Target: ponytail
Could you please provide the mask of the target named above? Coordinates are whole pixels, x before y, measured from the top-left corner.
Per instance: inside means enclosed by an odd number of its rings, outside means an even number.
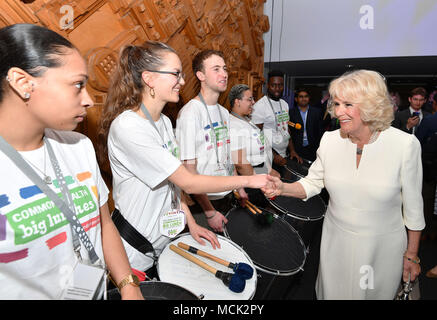
[[[177,53],[169,46],[160,42],[147,41],[143,46],[128,45],[121,50],[117,67],[111,79],[111,82],[104,105],[100,123],[100,126],[97,138],[98,140],[97,153],[100,166],[104,167],[107,162],[107,139],[112,121],[119,115],[127,110],[137,110],[142,100],[145,84],[142,78],[142,73],[147,70],[157,70],[163,63],[163,52],[170,52]]]

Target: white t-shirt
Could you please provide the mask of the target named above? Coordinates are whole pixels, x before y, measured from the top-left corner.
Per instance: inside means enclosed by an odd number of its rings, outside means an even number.
[[[169,184],[168,177],[175,172],[182,163],[178,159],[178,147],[173,133],[171,121],[164,114],[155,124],[161,134],[158,133],[148,120],[141,117],[133,111],[129,110],[124,112],[117,117],[111,125],[108,137],[108,152],[113,178],[113,197],[115,206],[127,221],[152,244],[157,254],[161,252],[171,239],[161,235],[159,225],[161,216],[171,210],[172,193]],[[124,244],[131,266],[136,269],[143,271],[153,266],[153,259],[138,251],[123,239]],[[179,187],[174,189],[179,193]]]
[[[272,146],[275,151],[283,157],[285,157],[290,137],[288,129],[289,113],[289,107],[286,101],[279,99],[279,101],[275,101],[264,96],[254,104],[251,117],[254,124],[264,124],[263,127],[265,134],[272,137]],[[269,99],[271,103],[270,106]]]
[[[233,150],[239,150],[246,149],[246,157],[249,163],[254,166],[264,163],[264,166],[260,168],[254,168],[256,173],[266,173],[270,172],[272,161],[272,148],[265,136],[263,130],[261,130],[254,124],[239,118],[231,114],[230,117],[230,127],[231,145]]]
[[[177,120],[176,135],[180,148],[181,160],[186,160],[197,159],[197,172],[203,175],[220,176],[232,176],[234,169],[231,158],[231,147],[228,129],[229,123],[229,111],[220,105],[209,105],[207,113],[203,103],[196,99],[192,99],[181,109]],[[220,166],[219,168],[217,162],[216,150],[214,147],[214,139],[208,114],[209,113],[217,140],[217,148]],[[227,195],[230,191],[215,193],[208,193],[209,199],[218,199]]]
[[[15,165],[7,156],[0,152],[0,285],[0,299],[59,299],[67,275],[72,268],[76,259],[73,250],[71,229],[67,219],[46,195],[23,173]],[[89,237],[101,262],[104,263],[102,247],[100,216],[99,208],[108,201],[108,190],[101,176],[92,143],[88,138],[78,132],[58,131],[47,129],[45,133],[53,149],[76,206],[76,213]],[[61,192],[44,145],[38,149],[19,153],[28,161],[53,178],[53,184],[49,185],[57,194]],[[84,260],[88,260],[88,253],[82,244],[81,253]],[[44,169],[44,160],[46,156],[46,169]],[[38,170],[34,170],[42,177]]]

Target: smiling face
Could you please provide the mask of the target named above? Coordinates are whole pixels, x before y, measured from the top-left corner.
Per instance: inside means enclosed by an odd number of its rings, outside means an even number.
[[[150,85],[154,88],[156,99],[159,99],[165,103],[169,102],[172,103],[177,103],[180,98],[180,91],[185,82],[181,75],[179,79],[176,74],[166,73],[168,74],[158,73],[156,72],[151,74],[152,79]],[[182,64],[177,54],[171,52],[167,52],[163,54],[162,59],[164,61],[163,65],[159,67],[158,71],[164,71],[169,72],[182,73]]]
[[[83,58],[77,50],[66,48],[65,55],[58,56],[62,62],[61,67],[49,68],[44,72],[42,76],[33,78],[33,89],[28,103],[29,109],[33,116],[35,121],[39,121],[44,128],[50,128],[58,130],[74,130],[80,122],[84,120],[87,112],[87,108],[93,106],[93,102],[86,89],[87,75],[87,67]]]
[[[269,79],[267,88],[269,96],[274,99],[277,100],[281,98],[283,93],[284,87],[284,79],[278,76],[274,76]]]
[[[203,86],[215,92],[221,93],[226,91],[227,87],[227,83],[228,77],[227,67],[223,58],[217,55],[212,55],[203,61],[203,67],[202,71],[198,71],[196,74],[200,81]]]
[[[356,137],[360,136],[366,126],[362,120],[360,114],[359,103],[356,103],[346,100],[335,97],[332,102],[335,114],[339,121],[342,133]]]
[[[242,116],[248,116],[252,113],[253,109],[252,106],[254,105],[254,101],[251,90],[247,90],[243,92],[242,97],[241,99],[236,99],[234,105],[234,109],[236,113]]]

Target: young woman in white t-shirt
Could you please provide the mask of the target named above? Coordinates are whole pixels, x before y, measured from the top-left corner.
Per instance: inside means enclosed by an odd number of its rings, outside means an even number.
[[[101,142],[99,154],[103,162],[108,155],[113,176],[113,194],[115,206],[127,221],[141,233],[153,246],[159,252],[170,239],[159,233],[160,218],[172,208],[171,201],[173,194],[181,189],[188,193],[220,192],[226,190],[232,190],[244,187],[259,188],[265,187],[270,180],[267,175],[218,177],[207,176],[190,173],[178,159],[178,150],[170,120],[161,113],[166,103],[178,103],[181,88],[185,84],[181,61],[175,51],[165,43],[147,41],[143,46],[128,46],[122,49],[105,104],[100,133]],[[193,218],[183,197],[178,204],[185,213],[185,218],[191,234],[200,244],[204,244],[203,238],[211,242],[213,248],[221,247],[214,233],[198,225]],[[151,268],[151,261],[125,243],[129,258],[134,268]],[[171,188],[172,184],[176,186],[172,192]]]
[[[231,107],[230,126],[231,144],[235,144],[234,150],[238,150],[233,152],[233,160],[239,174],[242,175],[252,175],[256,173],[267,173],[273,176],[280,177],[279,173],[272,168],[272,147],[263,131],[259,128],[250,120],[250,116],[253,110],[254,101],[252,92],[248,86],[244,84],[237,84],[232,87],[229,93],[229,99]]]
[[[0,152],[0,263],[0,299],[60,299],[74,270],[83,277],[87,277],[78,266],[92,262],[97,266],[107,267],[113,280],[118,284],[131,277],[131,269],[121,239],[111,219],[107,203],[108,191],[101,177],[91,141],[83,135],[73,131],[86,115],[87,109],[94,104],[86,90],[87,66],[78,49],[63,37],[51,30],[31,24],[16,24],[0,29],[0,134],[3,146]],[[73,199],[72,220],[79,220],[97,255],[92,256],[90,247],[85,249],[87,242],[80,238],[80,254],[83,264],[72,249],[75,233],[66,217],[50,200],[21,169],[30,167],[57,195],[61,193],[60,182],[63,176],[67,185],[66,198],[71,194]],[[120,289],[122,299],[143,299],[138,286],[126,285]],[[16,155],[22,164],[15,164],[9,154]],[[62,176],[52,168],[56,164],[53,159],[57,160]]]

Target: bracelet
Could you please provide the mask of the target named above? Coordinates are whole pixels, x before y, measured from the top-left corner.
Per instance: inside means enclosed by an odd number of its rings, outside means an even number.
[[[208,216],[205,215],[205,216],[207,220],[211,219],[216,215],[217,211],[216,212],[215,210],[213,215],[208,217]]]
[[[420,258],[416,256],[414,259],[408,257],[404,255],[403,257],[409,261],[412,262],[416,264],[420,264]]]

